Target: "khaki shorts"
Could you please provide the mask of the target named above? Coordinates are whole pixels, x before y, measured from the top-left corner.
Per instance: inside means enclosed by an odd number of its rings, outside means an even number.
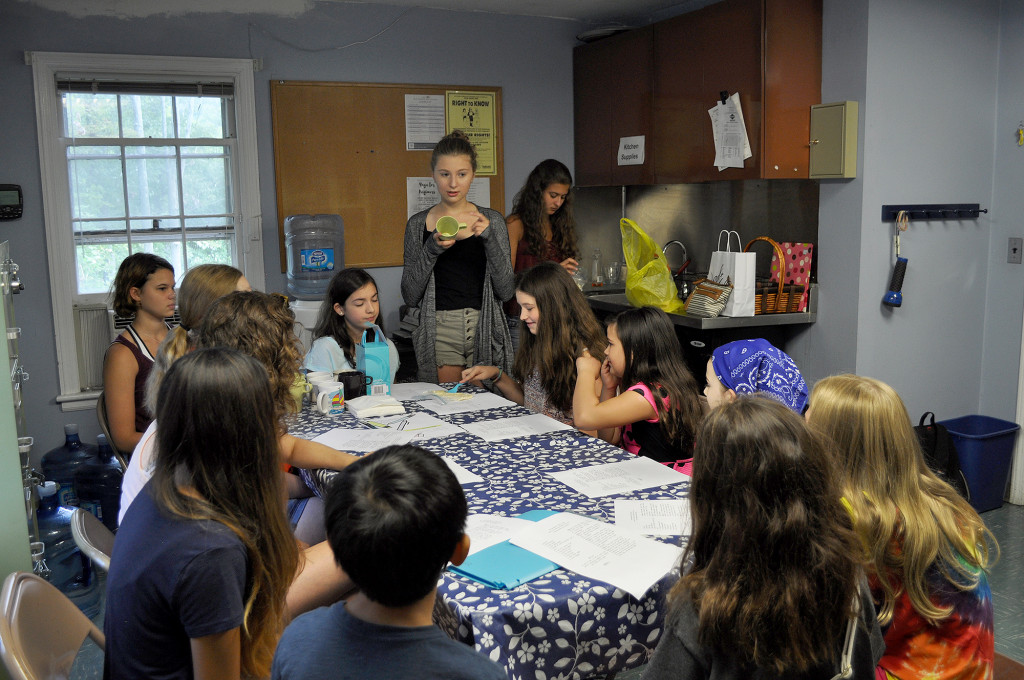
[[[445,365],[470,367],[474,365],[475,347],[475,337],[480,311],[475,309],[466,308],[455,310],[436,310],[435,362],[439,367]]]

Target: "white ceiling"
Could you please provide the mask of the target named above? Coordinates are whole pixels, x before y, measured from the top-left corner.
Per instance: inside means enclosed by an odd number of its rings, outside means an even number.
[[[383,4],[408,8],[417,7],[461,11],[469,11],[554,18],[581,23],[581,31],[608,25],[641,26],[663,18],[686,12],[710,4],[717,0],[380,0],[370,0],[367,4]],[[156,15],[170,16],[188,14],[222,12],[248,14],[267,14],[296,17],[312,9],[318,0],[19,0],[77,17],[98,16],[112,16],[122,18],[135,18]],[[351,2],[351,0],[325,0],[333,2]]]

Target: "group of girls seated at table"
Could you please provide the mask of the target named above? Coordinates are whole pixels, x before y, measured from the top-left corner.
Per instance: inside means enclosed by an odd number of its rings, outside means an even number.
[[[464,135],[452,134],[436,146],[431,165],[442,202],[411,217],[406,229],[402,295],[420,311],[414,342],[420,380],[483,384],[521,405],[691,474],[690,509],[693,531],[683,556],[681,578],[669,594],[665,626],[646,674],[652,678],[847,678],[911,680],[989,677],[994,654],[991,595],[986,577],[999,549],[977,513],[926,466],[905,406],[891,386],[853,374],[824,378],[810,391],[793,359],[763,339],[739,340],[715,349],[708,360],[702,390],[684,362],[674,327],[664,312],[650,307],[623,312],[601,327],[570,274],[577,267],[569,171],[547,160],[530,175],[507,225],[500,214],[468,202],[476,156]],[[291,616],[338,599],[351,585],[326,542],[302,550],[284,517],[285,465],[344,468],[355,457],[287,435],[284,416],[296,407],[290,391],[300,366],[333,372],[355,368],[355,351],[368,327],[382,327],[377,283],[362,269],[341,270],[330,283],[305,361],[292,327],[294,318],[281,299],[250,291],[240,272],[196,267],[185,276],[178,299],[183,327],[169,334],[164,319],[174,311],[173,271],[165,260],[136,257],[117,274],[123,313],[136,315],[131,327],[108,353],[106,370],[124,372],[108,386],[111,426],[133,425],[135,438],[122,507],[123,519],[108,579],[106,677],[267,677],[276,640]],[[519,340],[514,352],[501,304],[515,297]],[[442,238],[435,226],[443,215],[465,225],[453,238]],[[138,395],[138,373],[152,369],[148,401]],[[399,359],[391,344],[393,380]]]

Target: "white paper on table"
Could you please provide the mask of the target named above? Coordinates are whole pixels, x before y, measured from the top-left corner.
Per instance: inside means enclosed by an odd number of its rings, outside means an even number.
[[[618,493],[624,493],[652,487],[689,481],[689,477],[647,457],[638,456],[630,460],[586,467],[551,473],[546,473],[580,493],[592,498]]]
[[[609,583],[640,599],[653,584],[657,582],[677,564],[681,553],[681,547],[659,542],[594,519],[573,514],[561,513],[541,519],[512,538],[511,542],[582,575]]]
[[[379,425],[413,434],[411,443],[450,436],[457,434],[462,434],[466,431],[462,427],[447,422],[425,413],[419,412],[411,415],[399,415],[373,419],[366,421],[373,425]]]
[[[414,383],[396,383],[391,386],[391,396],[400,401],[405,400],[410,400],[432,391],[442,389],[439,385],[422,382],[416,382]]]
[[[615,499],[614,504],[615,525],[625,530],[636,533],[660,536],[690,536],[692,532],[689,499],[655,500]]]
[[[392,445],[401,445],[409,443],[415,434],[388,428],[365,429],[335,428],[311,440],[339,450],[357,452],[370,452]]]
[[[473,393],[472,399],[444,404],[435,400],[428,400],[421,402],[422,407],[440,415],[451,415],[511,406],[515,406],[515,403],[493,393],[488,392],[484,393]]]
[[[468,470],[454,461],[443,456],[442,459],[448,466],[455,476],[460,485],[484,481],[484,478]]]
[[[462,426],[466,431],[487,441],[495,441],[517,437],[530,436],[560,430],[571,430],[575,428],[542,414],[533,414],[531,415],[482,421],[466,424]]]
[[[716,153],[714,164],[721,171],[728,167],[742,168],[744,159],[752,157],[752,152],[747,134],[738,93],[733,93],[724,104],[720,101],[708,111],[711,119],[713,135]]]
[[[532,526],[533,522],[519,518],[485,514],[471,514],[467,516],[465,533],[470,536],[470,555],[483,549],[512,538],[521,531]]]

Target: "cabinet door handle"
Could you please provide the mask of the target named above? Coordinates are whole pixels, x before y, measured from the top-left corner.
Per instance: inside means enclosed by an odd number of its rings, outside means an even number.
[[[811,139],[808,145],[808,146],[812,146],[816,145],[820,143],[820,140],[816,139]]]

